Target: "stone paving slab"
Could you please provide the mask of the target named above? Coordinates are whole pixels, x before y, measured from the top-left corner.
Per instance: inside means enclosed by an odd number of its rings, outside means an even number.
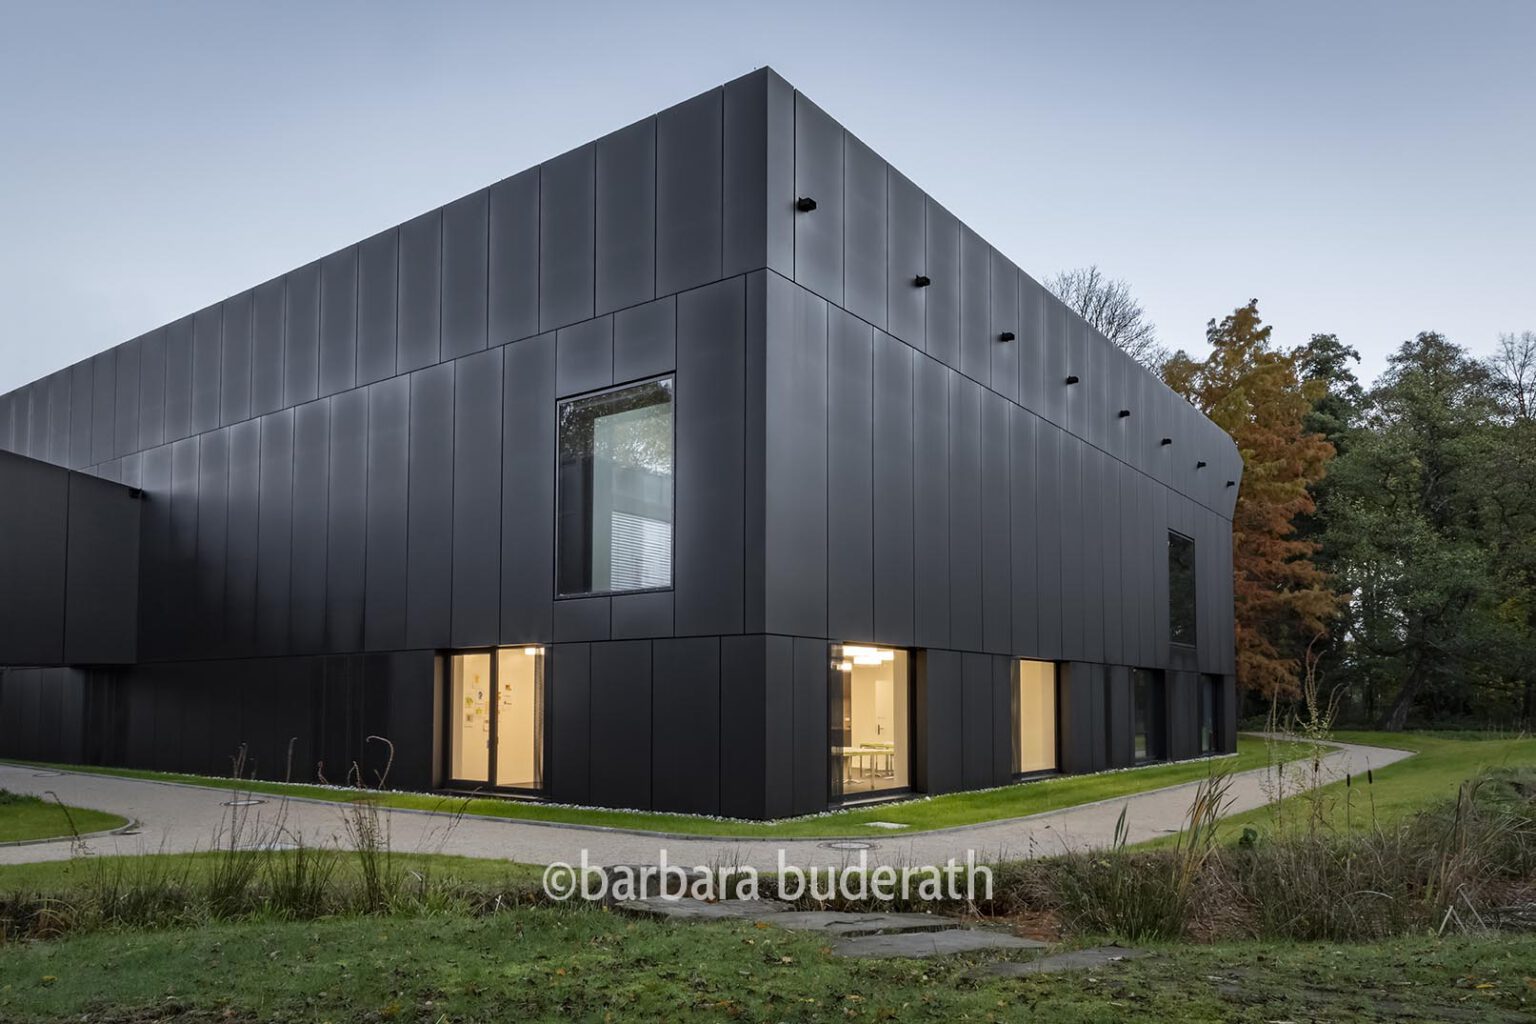
[[[1105,946],[1053,954],[1032,961],[1018,962],[1011,961],[988,964],[973,972],[974,977],[1020,977],[1101,968],[1117,963],[1151,955],[1150,951],[1117,946]]]
[[[750,920],[768,917],[780,916],[791,908],[789,904],[771,900],[727,900],[708,902],[692,898],[670,899],[658,896],[644,899],[621,901],[615,904],[616,908],[635,915],[682,921]]]
[[[833,954],[840,957],[866,959],[909,958],[929,958],[982,950],[1034,950],[1048,948],[1046,943],[998,932],[972,929],[960,929],[935,932],[911,932],[853,937],[840,940],[832,949]]]
[[[770,923],[786,930],[812,932],[844,937],[916,932],[944,931],[960,928],[962,923],[956,919],[930,914],[890,912],[857,913],[824,911],[793,911],[775,915]]]

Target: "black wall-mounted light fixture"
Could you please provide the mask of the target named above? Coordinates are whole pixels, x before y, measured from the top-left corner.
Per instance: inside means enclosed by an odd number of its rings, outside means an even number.
[[[999,336],[999,340],[1002,342],[1011,342],[1015,340],[1016,336],[1014,332],[1010,331],[1004,331]]]
[[[1207,462],[1203,460],[1198,460],[1196,464],[1196,470],[1206,468]]]
[[[929,286],[931,282],[930,277],[920,274],[914,277],[914,285],[920,288]]]
[[[1171,446],[1173,442],[1170,437],[1163,437],[1160,442],[1160,446]]]
[[[1129,409],[1121,409],[1118,413],[1118,418],[1122,418],[1121,419],[1130,417],[1131,413]]]
[[[1226,487],[1230,488],[1236,486],[1236,481],[1232,480],[1226,480]]]
[[[813,211],[817,208],[817,203],[813,198],[806,196],[802,196],[797,199],[796,208],[799,212],[805,213]]]
[[[1070,375],[1065,378],[1065,383],[1068,385],[1074,385],[1079,383],[1080,378],[1076,375]]]

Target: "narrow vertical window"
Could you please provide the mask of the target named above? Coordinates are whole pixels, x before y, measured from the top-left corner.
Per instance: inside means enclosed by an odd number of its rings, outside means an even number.
[[[674,435],[673,430],[673,381],[669,378],[561,403],[559,407],[558,526],[558,594],[568,596],[666,588],[672,585]]]
[[[1217,702],[1217,677],[1207,675],[1201,678],[1200,731],[1200,750],[1202,754],[1210,754],[1215,752],[1215,722]]]
[[[1176,532],[1169,532],[1168,545],[1169,613],[1170,639],[1172,643],[1193,646],[1196,642],[1196,581],[1194,540]]]
[[[1164,755],[1163,732],[1164,722],[1162,698],[1162,681],[1159,673],[1149,670],[1137,669],[1132,672],[1134,708],[1134,755],[1137,762],[1162,759]]]
[[[831,798],[835,801],[910,788],[911,686],[908,653],[903,650],[855,645],[833,645],[829,700],[831,744]]]
[[[1058,766],[1057,741],[1057,671],[1054,662],[1020,660],[1015,663],[1015,684],[1013,690],[1013,773],[1018,774],[1057,770]]]

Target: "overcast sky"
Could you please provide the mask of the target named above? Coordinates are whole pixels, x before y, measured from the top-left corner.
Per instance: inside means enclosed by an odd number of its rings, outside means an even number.
[[[1169,345],[1202,349],[1205,322],[1254,297],[1283,344],[1331,331],[1361,350],[1368,378],[1405,337],[1432,328],[1483,354],[1501,333],[1536,328],[1536,2],[1168,2],[674,3],[93,3],[0,1],[0,393],[767,63],[1036,277],[1092,262],[1133,285]]]

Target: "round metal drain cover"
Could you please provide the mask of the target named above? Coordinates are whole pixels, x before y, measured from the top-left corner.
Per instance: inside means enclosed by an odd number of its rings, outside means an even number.
[[[822,848],[843,851],[859,851],[872,850],[876,848],[876,843],[853,840],[840,840],[818,844]]]
[[[268,801],[263,799],[253,798],[245,799],[226,801],[222,803],[222,806],[233,807],[248,807],[263,804]]]

